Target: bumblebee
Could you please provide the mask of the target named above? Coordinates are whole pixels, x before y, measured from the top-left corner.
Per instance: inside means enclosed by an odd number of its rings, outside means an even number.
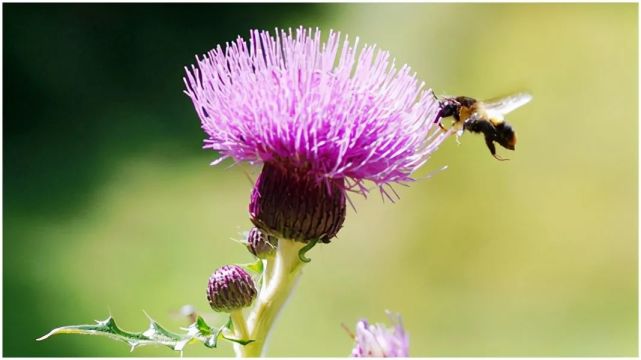
[[[435,121],[443,130],[447,131],[441,122],[443,118],[453,117],[454,121],[451,129],[457,132],[457,140],[465,130],[475,133],[482,133],[485,138],[485,142],[491,154],[498,160],[509,160],[496,154],[495,142],[507,149],[514,150],[516,143],[516,134],[511,125],[504,120],[505,115],[529,102],[533,97],[526,93],[520,93],[495,100],[481,101],[465,96],[439,98],[440,110]]]

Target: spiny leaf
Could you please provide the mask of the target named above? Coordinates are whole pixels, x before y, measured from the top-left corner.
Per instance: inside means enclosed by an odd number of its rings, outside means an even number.
[[[36,339],[39,341],[46,339],[51,336],[57,334],[76,334],[101,335],[109,337],[116,340],[124,341],[134,346],[142,341],[148,340],[148,337],[140,333],[136,333],[128,332],[119,328],[116,324],[114,319],[110,316],[106,320],[100,321],[96,321],[96,325],[76,325],[60,327],[53,330],[43,337]]]
[[[216,348],[218,339],[219,338],[223,328],[217,329],[212,328],[205,322],[203,318],[199,316],[196,321],[187,328],[187,333],[191,338],[196,339],[202,342],[207,347],[212,348]]]
[[[150,322],[148,329],[143,332],[129,332],[118,327],[114,319],[110,316],[106,320],[98,321],[92,325],[77,325],[65,326],[54,329],[47,334],[37,339],[38,342],[46,339],[53,335],[62,334],[74,334],[95,335],[104,336],[115,340],[122,341],[130,345],[132,352],[136,347],[148,345],[163,345],[182,353],[184,347],[190,343],[197,342],[202,342],[206,347],[215,348],[220,337],[245,345],[252,342],[254,340],[240,340],[226,337],[223,333],[224,329],[228,328],[229,322],[219,328],[212,328],[199,315],[195,322],[185,329],[187,333],[181,334],[175,333],[166,329],[153,319],[149,318]]]

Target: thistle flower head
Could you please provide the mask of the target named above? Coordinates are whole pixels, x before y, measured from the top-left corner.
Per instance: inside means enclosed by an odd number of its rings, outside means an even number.
[[[384,186],[393,183],[411,181],[411,174],[423,164],[449,134],[442,132],[433,124],[440,107],[431,91],[425,90],[407,65],[396,67],[388,52],[366,45],[358,50],[358,38],[352,43],[331,30],[325,42],[321,42],[321,31],[299,28],[295,32],[276,30],[274,37],[265,31],[251,31],[248,43],[240,37],[234,42],[213,49],[186,72],[186,93],[191,99],[207,136],[204,147],[218,151],[221,156],[214,164],[230,157],[237,162],[263,163],[264,167],[252,193],[250,212],[252,222],[270,235],[306,242],[314,238],[328,243],[342,226],[345,215],[345,191],[353,191],[365,194],[369,191],[364,182],[373,182],[389,198]]]
[[[309,176],[321,181],[328,179],[346,179],[345,188],[365,193],[367,189],[362,182],[369,180],[380,186],[388,183],[409,181],[411,173],[422,165],[444,138],[444,134],[428,139],[439,106],[430,90],[425,91],[408,66],[396,67],[388,52],[366,45],[358,52],[358,38],[352,43],[331,30],[325,44],[321,40],[321,32],[298,28],[295,33],[276,30],[275,37],[264,31],[251,31],[249,42],[239,37],[236,41],[213,49],[188,70],[185,80],[187,95],[191,98],[208,138],[204,147],[219,151],[222,156],[216,162],[230,157],[239,162],[261,163],[274,162],[306,171]]]
[[[401,320],[400,315],[393,315],[388,312],[388,315],[394,324],[394,328],[389,328],[381,324],[371,324],[364,320],[359,321],[356,326],[355,345],[352,351],[352,357],[409,357],[409,338],[403,327]]]

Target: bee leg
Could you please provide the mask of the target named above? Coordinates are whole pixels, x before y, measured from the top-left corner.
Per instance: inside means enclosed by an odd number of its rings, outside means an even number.
[[[456,133],[456,141],[459,146],[461,144],[460,139],[460,138],[463,134],[464,129],[459,129]]]
[[[498,155],[494,155],[495,158],[500,161],[506,161],[510,160],[509,158],[505,158],[501,157]]]
[[[500,161],[505,161],[510,159],[500,157],[500,156],[496,154],[496,149],[492,139],[490,137],[486,136],[485,139],[486,144],[491,153],[493,157]]]
[[[447,130],[444,126],[442,121],[443,117],[439,114],[433,122],[434,123],[438,125],[440,129],[444,132],[447,132]]]

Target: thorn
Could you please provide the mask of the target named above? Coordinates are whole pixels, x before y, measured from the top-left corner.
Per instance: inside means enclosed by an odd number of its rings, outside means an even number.
[[[42,341],[46,339],[52,335],[54,334],[55,330],[55,329],[46,334],[36,339],[36,341]]]
[[[145,310],[142,310],[142,311],[146,317],[147,317],[149,321],[154,322],[155,322]]]

